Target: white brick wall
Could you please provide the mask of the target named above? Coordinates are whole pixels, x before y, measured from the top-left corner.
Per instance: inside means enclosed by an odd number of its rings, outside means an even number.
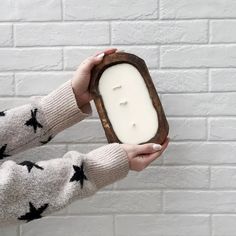
[[[0,228],[0,236],[49,236],[53,235],[62,236],[190,236],[236,236],[236,230],[236,104],[236,0],[116,0],[47,0],[2,0],[0,8],[0,110],[21,105],[28,102],[30,97],[45,95],[72,76],[73,71],[83,59],[91,54],[107,47],[114,46],[136,54],[143,58],[146,62],[159,93],[170,124],[170,136],[172,140],[166,153],[143,172],[130,174],[126,179],[105,188],[93,197],[75,202],[66,208],[40,220],[25,225]],[[96,111],[93,117],[61,133],[47,146],[27,151],[18,155],[19,159],[49,159],[61,156],[68,150],[77,150],[81,152],[87,152],[106,143],[106,139]]]

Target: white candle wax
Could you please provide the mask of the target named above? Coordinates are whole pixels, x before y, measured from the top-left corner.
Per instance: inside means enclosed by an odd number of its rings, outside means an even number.
[[[116,134],[120,141],[124,143],[135,144],[146,142],[154,137],[158,129],[158,118],[147,88],[142,76],[136,68],[130,64],[126,63],[121,63],[107,68],[102,74],[100,78],[98,88],[103,100],[108,117]]]

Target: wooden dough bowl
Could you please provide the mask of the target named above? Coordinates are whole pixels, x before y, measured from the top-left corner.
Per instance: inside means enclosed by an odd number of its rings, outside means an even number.
[[[133,54],[122,52],[118,52],[109,55],[105,55],[103,61],[99,64],[94,67],[91,73],[91,79],[89,89],[94,101],[107,138],[108,142],[111,143],[115,142],[122,143],[118,138],[114,130],[110,121],[101,95],[98,88],[100,78],[102,74],[107,68],[115,65],[121,63],[127,63],[132,65],[138,70],[142,77],[145,83],[149,93],[152,104],[156,111],[158,118],[158,128],[156,134],[149,140],[143,143],[153,142],[154,143],[163,144],[167,137],[169,130],[169,126],[161,103],[152,80],[147,67],[144,60]]]

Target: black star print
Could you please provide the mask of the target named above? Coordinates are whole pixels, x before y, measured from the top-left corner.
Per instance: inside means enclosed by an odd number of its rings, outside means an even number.
[[[2,159],[9,156],[11,155],[5,154],[5,149],[6,151],[7,144],[6,144],[0,148],[0,159]]]
[[[46,144],[52,140],[52,136],[49,136],[47,140],[45,141],[41,141],[40,140],[41,144]]]
[[[30,161],[24,161],[20,163],[18,163],[20,164],[18,165],[27,166],[28,171],[30,174],[30,172],[33,167],[43,170],[44,168]]]
[[[37,114],[38,109],[34,109],[34,110],[35,111],[31,110],[31,114],[32,118],[27,121],[26,121],[25,125],[28,126],[32,126],[34,129],[34,133],[36,133],[38,127],[39,128],[43,128],[43,126],[37,121],[36,116],[36,112]]]
[[[5,116],[6,115],[4,111],[1,111],[0,114],[0,116]]]
[[[28,222],[33,220],[38,219],[42,217],[41,215],[43,212],[48,206],[48,204],[44,204],[44,205],[37,209],[35,208],[31,202],[29,202],[30,211],[24,215],[23,215],[17,218],[20,220],[26,220]]]
[[[75,181],[80,181],[81,188],[83,188],[84,180],[87,180],[87,178],[84,173],[83,169],[83,165],[82,163],[81,167],[80,167],[73,165],[73,167],[75,171],[75,172],[71,179],[70,178],[70,182]]]

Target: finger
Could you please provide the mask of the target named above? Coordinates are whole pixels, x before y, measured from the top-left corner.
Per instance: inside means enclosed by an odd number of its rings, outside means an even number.
[[[117,51],[117,48],[108,48],[110,49],[106,49],[104,52],[106,55],[114,53]]]
[[[135,166],[135,170],[139,171],[144,169],[153,161],[157,158],[160,154],[156,152],[157,153],[142,155],[143,156],[138,156],[133,159],[133,163],[135,163],[134,166]]]
[[[146,154],[153,153],[161,150],[162,148],[162,146],[158,144],[152,143],[145,143],[147,144],[138,145],[134,145],[135,155]]]
[[[115,48],[109,48],[111,49],[107,49],[99,53],[97,53],[94,57],[94,61],[95,59],[94,63],[95,65],[100,63],[105,55],[108,55],[116,52],[118,50]]]
[[[95,57],[95,56],[88,57],[88,58],[83,61],[80,67],[81,68],[85,71],[83,72],[90,72],[92,68],[96,65],[100,63],[103,58],[105,54],[99,54],[99,55]]]
[[[88,57],[87,59],[83,61],[83,64],[94,63],[92,62],[96,61],[96,59],[100,59],[103,58],[104,54],[105,55],[111,54],[117,51],[117,48],[109,48],[107,49],[106,49],[97,53],[93,56]]]
[[[85,70],[90,71],[93,67],[94,66],[100,63],[105,55],[111,54],[117,51],[117,49],[115,48],[111,48],[107,49],[103,51],[98,53],[94,56],[92,56],[88,58],[82,63]]]
[[[147,167],[148,165],[159,157],[160,157],[162,152],[160,151],[161,152],[156,152],[151,154],[145,155],[144,155],[142,159],[144,167]]]
[[[161,153],[163,153],[167,147],[169,143],[170,140],[167,136],[167,138],[163,144],[162,147]]]
[[[151,154],[147,155],[143,155],[143,158],[140,160],[142,160],[144,165],[145,165],[145,167],[149,165],[149,164],[155,160],[164,152],[167,147],[169,143],[169,139],[168,137],[164,143],[163,142],[162,148],[161,150]]]
[[[110,48],[106,49],[97,53],[95,56],[95,57],[99,55],[100,54],[104,53],[106,55],[111,54],[117,51],[117,48]]]

